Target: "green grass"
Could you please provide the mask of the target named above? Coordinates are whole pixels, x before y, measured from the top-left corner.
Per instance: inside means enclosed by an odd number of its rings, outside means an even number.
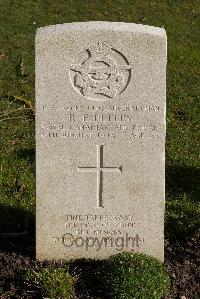
[[[104,264],[99,271],[98,275],[102,285],[109,297],[113,299],[159,299],[169,293],[170,286],[170,282],[168,274],[163,264],[154,258],[144,254],[130,253],[121,253],[110,257]]]
[[[36,271],[32,269],[28,269],[24,274],[24,278],[28,283],[33,285],[44,290],[45,295],[52,299],[60,298],[61,299],[70,299],[75,297],[75,284],[77,279],[75,276],[71,276],[67,270],[63,268],[59,267],[48,267],[41,269],[39,269],[41,270],[36,272]]]
[[[166,225],[166,234],[169,239],[186,238],[196,235],[199,227],[199,175],[198,144],[200,137],[198,124],[199,116],[199,88],[198,75],[200,67],[199,45],[200,11],[200,2],[196,0],[97,0],[57,0],[53,1],[45,0],[0,0],[0,139],[1,143],[0,150],[0,204],[2,208],[0,214],[2,231],[20,231],[34,225],[35,203],[35,157],[34,120],[32,111],[13,110],[27,106],[23,101],[14,101],[16,96],[26,100],[34,108],[34,38],[36,28],[57,23],[97,20],[118,21],[141,23],[165,28],[168,35],[167,103],[167,132],[166,155],[167,198]],[[16,187],[16,180],[20,181],[21,188]]]

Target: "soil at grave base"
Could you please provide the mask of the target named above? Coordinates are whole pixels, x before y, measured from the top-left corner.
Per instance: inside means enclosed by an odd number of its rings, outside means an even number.
[[[200,279],[199,275],[200,269],[199,270],[200,260],[200,250],[198,244],[198,239],[188,241],[181,250],[177,245],[167,244],[165,250],[166,254],[165,263],[170,274],[171,282],[171,294],[165,297],[165,299],[172,299],[176,298],[185,299],[200,299]],[[21,278],[21,273],[23,273],[24,269],[28,269],[31,267],[36,270],[50,263],[42,263],[36,262],[32,259],[24,255],[20,255],[15,253],[8,253],[0,252],[0,298],[2,299],[13,298],[11,299],[17,298],[36,299],[45,298],[43,291],[36,286],[30,285]],[[102,262],[92,261],[88,261],[80,261],[70,265],[71,271],[79,274],[79,284],[77,288],[77,298],[84,299],[101,299],[105,298],[100,287],[94,281],[94,273]]]

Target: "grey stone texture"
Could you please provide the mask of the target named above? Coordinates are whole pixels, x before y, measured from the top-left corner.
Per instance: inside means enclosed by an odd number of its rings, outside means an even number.
[[[136,24],[104,22],[87,22],[57,25],[37,29],[36,38],[36,157],[37,203],[36,216],[36,250],[38,259],[62,259],[89,258],[102,259],[123,251],[143,252],[164,261],[164,209],[165,187],[165,113],[166,91],[166,34],[165,29]]]

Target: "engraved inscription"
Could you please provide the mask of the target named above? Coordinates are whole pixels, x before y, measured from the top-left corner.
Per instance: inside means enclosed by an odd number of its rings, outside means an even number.
[[[81,94],[86,97],[92,100],[107,100],[115,97],[127,88],[131,75],[131,67],[128,62],[126,58],[118,51],[113,48],[106,42],[97,42],[89,47],[87,50],[80,54],[80,56],[76,58],[74,62],[70,67],[70,76],[73,87]]]
[[[68,214],[63,218],[64,224],[62,235],[58,236],[54,236],[52,239],[54,243],[58,243],[62,244],[66,248],[70,248],[81,247],[83,250],[88,251],[92,248],[96,251],[100,251],[106,248],[111,247],[118,252],[126,250],[125,251],[129,250],[134,251],[140,251],[143,246],[144,241],[144,237],[137,233],[134,220],[135,216],[134,215],[120,214],[119,215],[113,214]]]
[[[43,113],[53,112],[54,116],[59,115],[59,122],[50,122],[41,124],[41,128],[42,138],[53,140],[61,140],[65,142],[70,139],[87,139],[88,141],[98,139],[100,144],[105,142],[105,140],[112,139],[127,139],[131,144],[135,140],[140,140],[149,139],[150,143],[160,139],[161,126],[156,125],[149,120],[150,114],[160,114],[162,110],[161,106],[150,104],[152,105],[133,106],[127,105],[127,106],[103,104],[99,105],[80,105],[58,106],[54,105],[44,106],[42,108]],[[144,121],[143,117],[149,119]],[[60,121],[61,117],[63,121]]]
[[[122,166],[118,167],[104,167],[103,164],[103,145],[97,145],[97,163],[96,167],[78,167],[78,172],[96,172],[97,178],[97,207],[99,207],[103,208],[102,195],[103,186],[102,181],[103,180],[102,176],[103,172],[122,172]]]

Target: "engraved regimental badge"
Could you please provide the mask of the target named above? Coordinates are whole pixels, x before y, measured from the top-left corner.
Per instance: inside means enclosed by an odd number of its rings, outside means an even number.
[[[76,91],[80,93],[83,96],[88,98],[92,100],[103,101],[108,100],[114,98],[125,90],[130,80],[131,74],[131,67],[128,62],[124,55],[110,46],[107,42],[97,42],[81,53],[76,58],[73,63],[70,67],[70,76],[71,82]]]

